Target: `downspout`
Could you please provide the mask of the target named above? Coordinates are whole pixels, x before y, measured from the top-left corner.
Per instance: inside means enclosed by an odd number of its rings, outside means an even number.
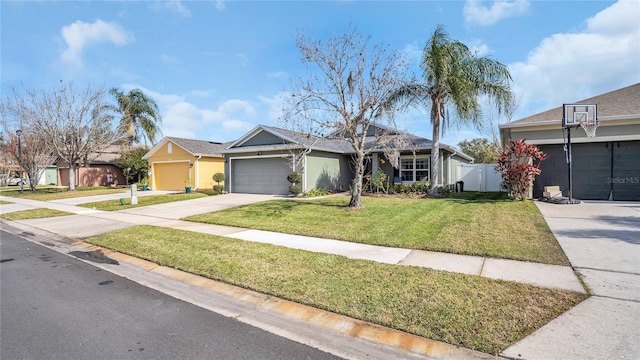
[[[197,190],[198,190],[199,186],[199,160],[200,160],[202,155],[200,155],[196,158],[195,163],[195,178],[196,178],[194,191]]]

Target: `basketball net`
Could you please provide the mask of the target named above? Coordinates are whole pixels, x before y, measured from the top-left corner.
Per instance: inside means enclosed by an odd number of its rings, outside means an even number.
[[[587,137],[591,138],[596,136],[596,130],[598,126],[598,121],[596,120],[589,120],[587,121],[583,121],[579,123],[579,126],[583,128],[587,136]]]

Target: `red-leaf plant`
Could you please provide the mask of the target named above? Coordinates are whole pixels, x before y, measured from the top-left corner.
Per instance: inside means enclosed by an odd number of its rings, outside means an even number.
[[[546,156],[537,146],[530,144],[526,144],[524,139],[511,140],[509,147],[505,151],[500,154],[496,170],[501,173],[503,183],[512,199],[519,200],[526,199],[528,190],[531,186],[536,175],[541,173],[539,166],[540,162],[545,160]]]

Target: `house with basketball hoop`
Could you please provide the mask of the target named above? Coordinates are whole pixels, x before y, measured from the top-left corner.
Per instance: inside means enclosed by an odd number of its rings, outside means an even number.
[[[573,198],[581,200],[603,200],[640,201],[640,83],[575,102],[569,102],[565,105],[499,126],[503,145],[514,139],[526,139],[527,143],[538,145],[547,155],[547,159],[540,164],[541,174],[536,178],[532,191],[533,198],[543,197],[544,188],[550,186],[558,186],[565,197],[569,197],[570,187]],[[571,167],[571,188],[569,184],[569,167]]]

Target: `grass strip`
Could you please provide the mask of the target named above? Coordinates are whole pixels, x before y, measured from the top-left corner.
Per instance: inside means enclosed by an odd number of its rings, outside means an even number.
[[[211,235],[151,226],[137,226],[88,238],[87,242],[185,271],[234,285],[430,338],[492,354],[496,354],[585,299],[587,295],[567,291],[541,288],[529,285],[414,267],[391,265],[362,260],[354,260],[341,256],[311,252],[264,244],[254,243]]]
[[[2,200],[0,200],[0,205],[4,205],[13,204],[13,203],[8,201]]]
[[[490,200],[481,197],[477,199],[432,199],[362,197],[364,208],[360,210],[352,210],[347,207],[350,198],[342,196],[313,200],[275,200],[192,216],[184,220],[271,231],[385,246],[436,251],[478,256],[519,260],[558,265],[569,265],[568,260],[535,204],[530,201]]]
[[[0,194],[4,196],[17,197],[34,200],[45,201],[55,200],[79,197],[120,193],[127,194],[127,189],[118,188],[94,187],[79,187],[74,191],[68,191],[67,188],[44,188],[31,191],[26,189],[22,195],[19,191],[2,191]]]
[[[109,211],[114,211],[137,207],[180,201],[199,198],[209,196],[208,194],[197,192],[192,192],[188,194],[182,193],[138,197],[138,204],[136,205],[131,204],[131,200],[129,197],[123,198],[126,204],[122,205],[119,200],[110,200],[95,202],[80,204],[78,206],[89,208],[95,208],[96,210]]]
[[[18,220],[34,219],[43,218],[63,216],[74,215],[73,213],[52,209],[42,208],[37,208],[35,209],[25,210],[8,213],[4,214],[0,214],[0,218],[13,221]]]

